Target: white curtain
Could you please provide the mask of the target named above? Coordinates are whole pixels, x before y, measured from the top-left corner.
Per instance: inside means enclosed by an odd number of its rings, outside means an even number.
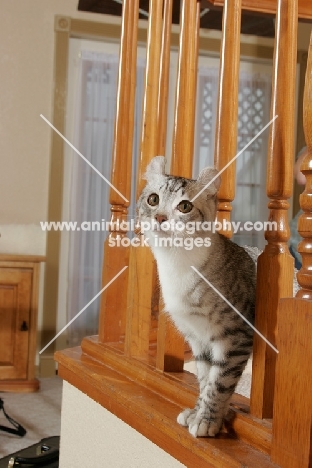
[[[195,137],[193,171],[193,177],[196,178],[201,170],[205,167],[214,165],[214,153],[215,131],[217,111],[217,103],[219,80],[219,69],[206,66],[201,66],[198,70],[197,95],[196,112]]]
[[[68,297],[67,318],[69,322],[101,289],[101,279],[103,255],[103,245],[108,232],[102,229],[102,220],[110,221],[109,186],[78,154],[73,153],[73,159],[70,204],[70,220],[76,222],[80,229],[70,233],[68,276]],[[111,163],[113,146],[118,70],[118,56],[98,52],[82,51],[80,61],[79,93],[76,103],[76,115],[74,145],[90,162],[100,172],[110,181],[111,175]],[[68,327],[68,345],[73,346],[79,344],[84,336],[98,333],[98,318],[100,298],[98,298]],[[138,88],[141,92],[137,93],[136,104],[136,125],[133,150],[133,194],[136,182],[136,161],[139,153],[140,131],[140,118],[142,106],[142,95],[145,65],[142,61],[138,63]],[[92,222],[99,222],[100,230],[83,230],[81,224],[87,229],[92,227]],[[134,199],[132,198],[128,216],[132,217],[134,210]],[[98,225],[93,225],[97,229]]]
[[[268,216],[267,201],[265,194],[267,150],[269,129],[267,129],[236,160],[236,195],[233,203],[232,220],[239,221],[266,221]],[[215,129],[217,110],[218,84],[219,69],[200,66],[198,80],[196,126],[193,174],[195,178],[203,167],[214,165],[214,151]],[[249,141],[270,121],[271,74],[248,72],[241,72],[239,86],[238,139],[237,152],[244,148]],[[242,245],[246,244],[261,247],[265,244],[263,232],[243,232],[234,236],[234,241]]]
[[[236,194],[233,203],[233,220],[242,221],[268,221],[268,200],[266,194],[266,176],[269,127],[236,159]],[[253,137],[257,135],[270,120],[271,82],[271,75],[262,73],[245,73],[240,73],[239,102],[238,125],[238,140],[237,151],[242,150]],[[251,231],[251,232],[244,231],[234,236],[234,240],[241,245],[250,245],[263,248],[265,243],[264,232]]]

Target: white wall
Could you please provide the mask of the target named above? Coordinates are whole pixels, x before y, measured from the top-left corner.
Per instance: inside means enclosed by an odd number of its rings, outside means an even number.
[[[46,220],[48,203],[51,134],[52,130],[40,117],[41,113],[51,122],[53,103],[54,43],[54,23],[55,15],[63,15],[81,19],[97,21],[107,21],[107,16],[77,11],[78,0],[0,0],[0,72],[1,82],[0,105],[0,151],[1,159],[0,182],[1,191],[0,202],[0,254],[46,255],[46,234],[41,230],[40,221]],[[40,285],[39,316],[38,329],[42,328],[43,310],[42,306],[44,269],[42,269]]]
[[[60,468],[83,468],[87,467],[134,468],[181,468],[185,466],[161,449],[159,447],[108,411],[96,402],[64,380],[63,389],[61,433]]]
[[[54,18],[56,14],[101,21],[104,15],[86,13],[77,11],[78,0],[0,0],[0,70],[1,82],[0,105],[0,148],[1,160],[0,183],[1,190],[0,205],[0,253],[45,254],[45,235],[41,230],[39,222],[46,219],[47,211],[51,128],[39,117],[41,113],[51,120],[52,116],[53,71],[54,61]]]

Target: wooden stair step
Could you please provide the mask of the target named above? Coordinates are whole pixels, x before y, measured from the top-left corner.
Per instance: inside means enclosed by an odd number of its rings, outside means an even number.
[[[148,388],[140,382],[130,378],[108,366],[93,359],[82,352],[80,347],[57,352],[54,357],[58,363],[58,372],[60,377],[64,379],[114,414],[188,467],[214,467],[223,468],[250,467],[272,468],[277,466],[270,461],[269,455],[258,450],[229,433],[222,433],[215,438],[195,438],[190,435],[186,428],[180,426],[176,421],[177,414],[181,411],[182,407],[159,393]]]

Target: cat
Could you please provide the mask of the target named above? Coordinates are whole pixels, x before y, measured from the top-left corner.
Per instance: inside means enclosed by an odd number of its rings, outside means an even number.
[[[187,427],[194,437],[214,436],[219,432],[228,409],[229,401],[251,353],[253,341],[253,330],[217,292],[218,290],[250,323],[254,322],[256,272],[254,262],[244,249],[217,232],[203,230],[201,226],[207,226],[215,220],[217,203],[216,196],[221,180],[215,168],[204,168],[195,180],[165,174],[165,157],[155,156],[147,167],[144,178],[148,181],[140,196],[137,205],[138,224],[144,227],[144,234],[156,260],[160,285],[166,311],[191,347],[196,362],[199,385],[199,396],[194,409],[186,409],[177,416],[178,423]],[[196,230],[187,228],[195,225]]]

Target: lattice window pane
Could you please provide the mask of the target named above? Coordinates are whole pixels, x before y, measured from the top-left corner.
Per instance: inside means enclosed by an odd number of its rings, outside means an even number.
[[[236,195],[233,205],[232,219],[238,221],[267,221],[267,203],[263,193],[265,193],[265,179],[268,129],[256,139],[236,160]],[[241,72],[238,99],[238,127],[237,152],[241,151],[262,129],[268,123],[270,112],[269,106],[271,90],[271,75]],[[199,68],[195,153],[193,170],[195,178],[204,166],[214,166],[214,148],[218,87],[218,69],[204,68]],[[239,232],[233,239],[240,244],[246,243],[262,247],[264,243],[263,232]]]

